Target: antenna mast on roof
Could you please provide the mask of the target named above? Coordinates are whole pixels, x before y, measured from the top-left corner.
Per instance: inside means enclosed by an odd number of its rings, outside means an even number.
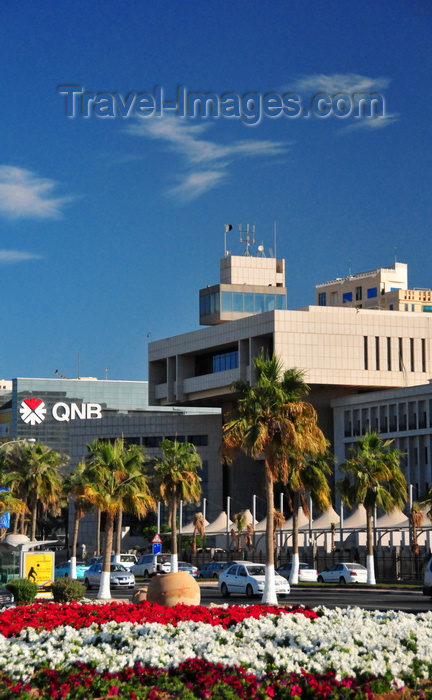
[[[246,229],[242,231],[242,224],[238,224],[239,232],[239,242],[245,242],[246,244],[244,255],[246,256],[250,256],[250,252],[249,248],[251,243],[255,243],[255,224],[249,225],[251,224],[246,224]],[[243,240],[243,234],[246,234]]]

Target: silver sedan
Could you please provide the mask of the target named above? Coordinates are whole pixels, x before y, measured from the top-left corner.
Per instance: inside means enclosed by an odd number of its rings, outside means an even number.
[[[115,563],[110,564],[110,587],[115,588],[134,588],[135,584],[135,577],[126,567],[121,564]],[[95,563],[86,570],[84,579],[84,583],[87,589],[91,589],[93,587],[98,587],[100,584],[102,569],[102,563]]]

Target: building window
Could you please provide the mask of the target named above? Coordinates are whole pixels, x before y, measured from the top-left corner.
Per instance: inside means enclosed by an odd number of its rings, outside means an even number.
[[[189,435],[186,441],[196,446],[208,446],[208,435]]]
[[[162,436],[145,436],[143,439],[143,445],[148,448],[158,448],[163,439]]]
[[[214,374],[215,373],[227,370],[234,369],[238,368],[238,350],[229,352],[223,353],[213,356],[212,370]]]
[[[404,370],[403,359],[403,339],[398,337],[399,360],[399,371],[403,371]]]
[[[378,296],[378,292],[377,287],[372,287],[374,288],[369,288],[367,291],[367,298],[373,298]]]
[[[407,312],[409,308],[409,305],[407,304],[404,305],[404,310]]]
[[[201,376],[223,371],[229,369],[234,369],[238,367],[238,350],[233,348],[224,352],[214,353],[209,353],[195,356],[195,376]]]
[[[388,371],[391,371],[391,338],[389,337],[387,337],[387,367]]]
[[[362,300],[362,288],[363,287],[360,286],[356,287],[355,294],[356,301],[358,301]]]
[[[422,308],[423,312],[432,312],[432,306],[428,305],[424,305]]]
[[[414,345],[414,338],[410,338],[410,369],[413,373],[415,370],[415,364]]]
[[[183,435],[166,435],[164,439],[172,442],[183,443],[185,442],[185,436]]]
[[[326,292],[322,292],[318,294],[318,305],[321,306],[326,306]]]
[[[222,311],[232,313],[244,313],[255,314],[275,309],[280,310],[286,310],[287,307],[286,294],[262,293],[238,292],[231,292],[223,291],[221,295],[222,297]],[[213,313],[212,310],[207,313]]]
[[[421,345],[422,365],[422,372],[426,372],[426,341],[425,339],[421,339]]]
[[[375,358],[376,370],[380,370],[380,356],[379,337],[375,337]]]
[[[347,292],[343,294],[343,303],[347,303],[352,302],[353,298],[353,293],[351,292]]]
[[[367,336],[364,336],[364,369],[367,370],[368,370],[368,340]]]

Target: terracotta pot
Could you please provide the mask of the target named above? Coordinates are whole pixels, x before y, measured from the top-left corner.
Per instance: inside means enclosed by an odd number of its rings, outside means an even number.
[[[136,604],[141,602],[147,599],[147,589],[145,588],[141,588],[134,592],[132,599],[132,603]]]
[[[180,603],[192,605],[199,605],[201,600],[200,587],[196,580],[187,571],[180,571],[180,572],[157,575],[152,578],[147,589],[147,601],[157,603],[161,605],[172,606]]]

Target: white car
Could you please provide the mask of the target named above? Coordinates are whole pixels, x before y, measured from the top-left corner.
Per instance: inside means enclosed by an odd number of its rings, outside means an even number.
[[[262,594],[264,590],[265,576],[265,565],[245,561],[241,563],[234,563],[219,574],[218,587],[223,597],[229,597],[230,593],[237,594],[244,594],[250,598]],[[277,595],[283,596],[290,594],[290,586],[286,579],[275,572],[275,582]]]
[[[135,588],[135,577],[126,567],[121,564],[115,563],[110,563],[110,587],[115,588]],[[84,583],[87,589],[91,589],[93,587],[98,587],[100,584],[102,569],[102,563],[98,562],[88,568],[85,574]]]
[[[160,553],[156,554],[143,554],[135,565],[131,567],[131,572],[137,577],[142,578],[148,578],[158,573],[171,573],[171,554],[165,554]]]
[[[319,573],[317,579],[319,583],[329,583],[333,582],[345,584],[348,583],[367,583],[367,569],[363,566],[361,564],[348,562],[350,563],[338,563],[333,565],[329,568]]]
[[[299,563],[298,574],[298,582],[317,582],[318,573],[315,569],[311,567],[306,563]],[[288,562],[277,569],[277,573],[284,577],[289,581],[291,575],[292,563]]]
[[[126,554],[122,553],[119,555],[119,560],[116,562],[116,556],[118,555],[112,554],[111,557],[111,563],[115,563],[119,563],[129,570],[136,564],[138,560],[135,554]]]
[[[424,579],[423,590],[423,594],[431,596],[432,594],[432,558],[430,558],[425,568]]]

